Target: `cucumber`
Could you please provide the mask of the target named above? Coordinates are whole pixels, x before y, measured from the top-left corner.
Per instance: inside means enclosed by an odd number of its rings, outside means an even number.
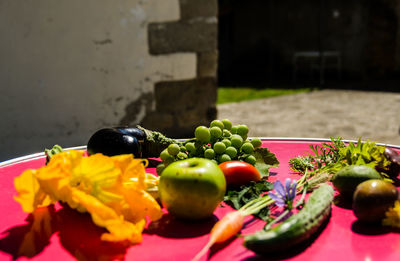
[[[266,254],[286,249],[303,242],[311,237],[320,227],[324,222],[330,216],[331,206],[333,199],[333,188],[327,184],[323,184],[311,194],[303,209],[280,224],[269,230],[268,231],[262,230],[244,237],[244,246],[258,254]]]

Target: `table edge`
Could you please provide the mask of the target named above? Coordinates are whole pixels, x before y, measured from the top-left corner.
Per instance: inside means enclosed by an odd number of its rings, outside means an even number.
[[[312,138],[292,137],[249,137],[250,139],[254,138],[258,138],[264,141],[310,141],[323,142],[327,142],[331,141],[331,139],[325,138]],[[0,163],[0,167],[3,167],[20,162],[37,158],[43,157],[45,156],[44,152],[37,152],[39,153],[35,153],[19,157],[1,162]],[[400,145],[389,144],[376,142],[377,145],[381,146],[385,146],[397,149],[400,149]],[[75,150],[86,149],[86,145],[82,145],[84,146],[77,146],[73,147],[63,148],[63,150]],[[342,140],[347,143],[350,142],[356,143],[359,141],[355,140]],[[183,140],[185,139],[180,139]],[[364,142],[366,141],[361,141]]]

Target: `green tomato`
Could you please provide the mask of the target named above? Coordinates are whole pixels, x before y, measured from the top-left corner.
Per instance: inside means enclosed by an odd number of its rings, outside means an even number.
[[[223,133],[221,129],[219,127],[215,126],[213,128],[212,126],[209,130],[212,138],[213,137],[215,138],[219,138],[221,137]]]
[[[214,120],[210,123],[210,127],[217,127],[221,129],[222,131],[224,128],[224,123],[220,120]]]
[[[377,179],[371,179],[361,183],[357,186],[355,191],[353,195],[353,199],[352,204],[353,211],[358,220],[365,223],[379,223],[385,218],[385,214],[389,209],[389,208],[393,207],[399,196],[399,192],[396,187],[392,184],[383,180]]]
[[[180,151],[180,146],[177,144],[170,144],[167,148],[168,153],[173,156],[176,156]]]
[[[195,138],[201,142],[206,143],[208,143],[210,140],[211,136],[209,128],[208,128],[204,126],[200,126],[195,129]]]
[[[222,122],[224,126],[225,129],[230,130],[232,127],[232,122],[228,119],[223,119]]]
[[[160,178],[159,185],[160,198],[163,205],[170,214],[182,219],[202,219],[210,217],[223,199],[226,189],[226,183],[224,175],[220,168],[211,160],[199,158],[191,158],[185,160],[177,161],[171,164],[163,170]]]

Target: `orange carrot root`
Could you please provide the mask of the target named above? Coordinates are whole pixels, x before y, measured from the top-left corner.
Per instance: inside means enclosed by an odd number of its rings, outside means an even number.
[[[210,238],[208,242],[204,247],[191,261],[195,261],[199,260],[202,256],[206,254],[213,244],[225,242],[237,234],[241,229],[244,223],[244,217],[240,211],[234,211],[230,212],[226,215],[214,225],[210,233]]]

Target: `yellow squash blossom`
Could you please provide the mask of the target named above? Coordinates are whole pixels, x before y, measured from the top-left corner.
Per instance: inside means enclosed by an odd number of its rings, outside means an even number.
[[[386,226],[390,226],[400,228],[400,201],[396,201],[394,207],[389,209],[386,213],[386,217],[383,219],[382,224]]]
[[[70,207],[82,212],[89,212],[95,225],[106,228],[109,233],[102,234],[102,239],[108,241],[122,241],[127,240],[133,243],[142,242],[142,232],[146,223],[146,216],[155,221],[163,215],[158,203],[151,195],[147,193],[146,188],[155,184],[157,180],[150,174],[146,174],[145,167],[146,161],[142,159],[134,159],[131,154],[121,155],[110,157],[100,154],[84,157],[83,152],[72,150],[54,155],[46,166],[36,170],[26,170],[20,176],[15,178],[14,182],[17,193],[15,200],[20,203],[25,212],[32,213],[35,209],[52,204],[58,201],[67,203]]]

